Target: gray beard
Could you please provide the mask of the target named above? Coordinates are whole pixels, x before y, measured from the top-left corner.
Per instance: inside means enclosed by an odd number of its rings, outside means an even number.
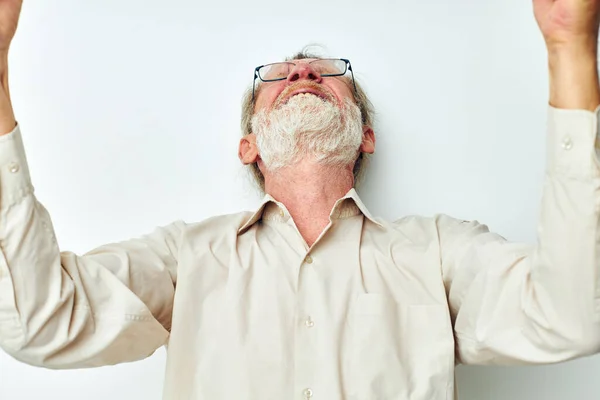
[[[346,167],[356,160],[363,137],[363,129],[360,111],[359,107],[349,99],[345,99],[342,108],[313,94],[299,94],[294,96],[285,104],[269,112],[262,110],[256,113],[252,119],[252,128],[257,140],[257,145],[261,159],[268,170],[272,172],[288,166],[292,166],[303,160],[309,160],[321,165]]]

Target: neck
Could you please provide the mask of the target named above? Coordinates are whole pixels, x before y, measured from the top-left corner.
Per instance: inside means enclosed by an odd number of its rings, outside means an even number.
[[[351,166],[345,167],[320,165],[309,161],[302,161],[298,164],[282,168],[275,172],[264,171],[265,183],[265,191],[278,201],[285,205],[292,217],[298,229],[308,246],[312,246],[328,224],[331,211],[337,200],[344,196],[353,186],[354,180]]]

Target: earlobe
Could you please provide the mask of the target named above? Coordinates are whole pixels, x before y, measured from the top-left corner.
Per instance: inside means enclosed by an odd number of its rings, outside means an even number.
[[[363,140],[360,147],[360,152],[369,154],[373,154],[375,151],[375,143],[376,141],[374,132],[372,128],[365,126],[363,130]]]
[[[256,143],[256,136],[253,134],[248,134],[241,139],[239,145],[238,157],[244,165],[252,164],[258,161],[258,149]]]

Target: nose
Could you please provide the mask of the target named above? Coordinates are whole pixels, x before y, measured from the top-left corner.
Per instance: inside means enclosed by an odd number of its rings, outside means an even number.
[[[322,79],[321,75],[308,63],[297,63],[294,67],[290,72],[287,78],[287,82],[290,84],[302,79],[311,80],[321,84]]]

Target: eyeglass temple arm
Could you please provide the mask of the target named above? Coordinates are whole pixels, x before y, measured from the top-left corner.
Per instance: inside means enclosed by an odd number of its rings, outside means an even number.
[[[354,88],[355,94],[357,93],[356,85],[354,76],[352,67],[350,62],[348,59],[344,59],[342,58],[339,60],[345,61],[343,62],[347,63],[348,68],[350,71],[352,76],[352,80]]]
[[[354,76],[353,71],[351,65],[349,65],[349,69],[351,73],[352,77],[353,84],[355,93],[357,93],[356,85]]]
[[[252,100],[254,103],[255,93],[255,88],[256,78],[260,76],[258,76],[258,70],[263,66],[260,66],[255,68],[253,78],[253,87],[252,96]]]

